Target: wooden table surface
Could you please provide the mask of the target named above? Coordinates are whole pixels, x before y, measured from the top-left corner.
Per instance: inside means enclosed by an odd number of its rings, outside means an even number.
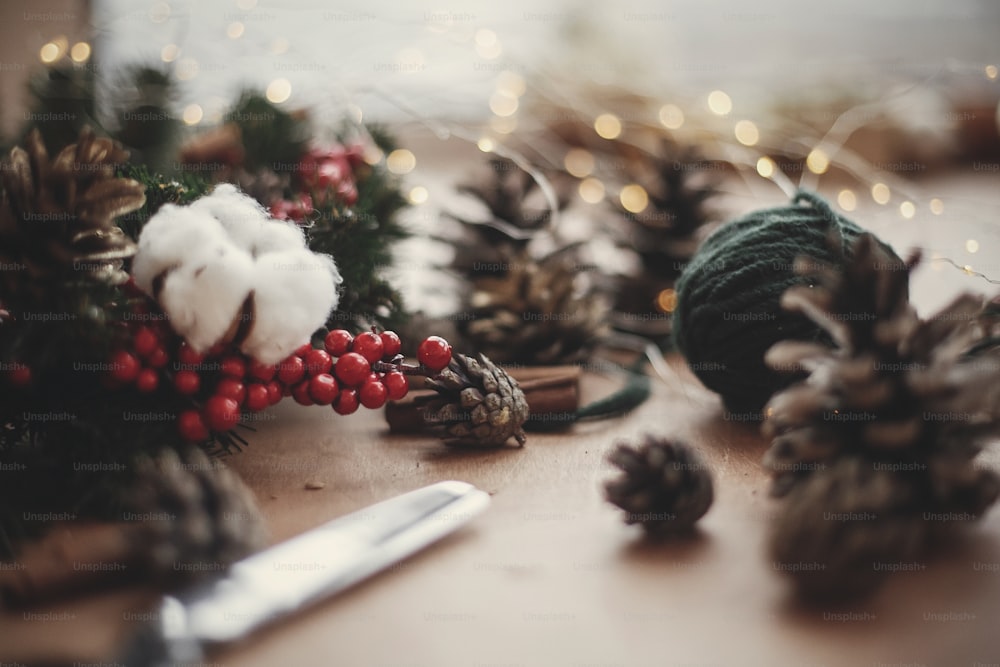
[[[926,561],[922,571],[893,575],[875,597],[848,607],[811,609],[798,606],[764,552],[766,529],[775,509],[760,462],[766,444],[754,426],[725,420],[717,400],[691,377],[678,357],[668,357],[671,375],[655,380],[653,398],[627,417],[577,425],[570,432],[531,436],[526,447],[486,451],[452,451],[431,438],[390,435],[378,411],[340,419],[331,410],[284,405],[271,409],[248,450],[227,460],[255,491],[276,542],[336,517],[425,484],[454,478],[472,483],[492,494],[492,508],[461,531],[378,577],[229,649],[210,656],[206,664],[247,667],[298,666],[381,667],[657,667],[755,665],[771,667],[946,665],[1000,665],[1000,510],[994,509],[959,541]],[[619,512],[602,500],[600,485],[613,471],[603,459],[616,440],[647,432],[682,437],[695,445],[714,472],[717,499],[692,540],[655,546],[642,542],[639,530],[622,524]],[[0,665],[26,664],[44,654],[80,664],[114,664],[114,647],[133,631],[153,598],[147,590],[125,590],[62,603],[29,616],[13,613],[0,616]],[[962,287],[991,288],[957,271],[925,268],[915,278],[914,300],[925,312]],[[855,216],[904,249],[909,241],[930,246],[926,234],[963,234],[966,230],[900,226],[896,219],[866,208]],[[934,189],[960,201],[996,205],[992,177],[966,192],[967,178]],[[583,383],[584,401],[607,394],[617,386],[617,378],[587,372]],[[982,235],[984,268],[1000,256],[993,223]],[[984,464],[1000,469],[1000,453],[987,451]],[[733,208],[759,206],[746,198],[732,201]],[[308,481],[323,481],[322,490],[306,490]]]

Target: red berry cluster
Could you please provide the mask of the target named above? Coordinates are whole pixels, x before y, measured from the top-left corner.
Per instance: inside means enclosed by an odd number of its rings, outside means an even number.
[[[193,442],[207,440],[212,432],[225,432],[235,427],[243,411],[258,412],[290,395],[301,405],[330,405],[339,414],[352,414],[361,406],[377,410],[389,400],[401,400],[408,392],[407,374],[431,374],[442,370],[451,361],[451,347],[443,338],[431,337],[422,342],[418,351],[419,368],[402,364],[400,337],[391,331],[361,333],[355,336],[343,329],[330,331],[325,337],[322,349],[305,344],[276,365],[262,364],[229,347],[217,346],[203,355],[172,335],[175,363],[171,364],[165,334],[143,324],[133,329],[132,348],[116,350],[111,357],[106,382],[111,387],[133,386],[140,392],[151,393],[164,384],[191,401],[192,406],[178,414],[178,426],[182,437]]]
[[[316,205],[323,206],[331,202],[351,207],[357,203],[358,193],[355,172],[363,163],[364,147],[358,143],[346,147],[339,145],[324,149],[316,148],[311,149],[304,154],[298,163],[293,185],[297,192],[291,200],[278,200],[272,203],[270,211],[275,218],[300,222],[314,209],[314,199]]]

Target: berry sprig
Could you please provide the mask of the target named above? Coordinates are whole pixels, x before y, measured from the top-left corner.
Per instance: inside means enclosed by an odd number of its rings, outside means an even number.
[[[452,353],[451,346],[442,338],[434,336],[425,339],[418,348],[418,365],[404,364],[399,336],[391,331],[369,331],[354,335],[342,328],[326,333],[321,347],[306,344],[275,365],[261,364],[229,346],[217,346],[205,353],[199,353],[166,328],[138,325],[131,328],[130,348],[116,350],[110,357],[105,383],[110,388],[134,387],[140,392],[151,393],[163,388],[171,390],[189,405],[178,413],[179,434],[190,442],[202,442],[231,432],[239,423],[244,412],[257,413],[289,396],[302,405],[324,405],[343,415],[354,413],[361,407],[378,410],[388,401],[403,399],[410,389],[407,375],[432,376],[448,366]]]

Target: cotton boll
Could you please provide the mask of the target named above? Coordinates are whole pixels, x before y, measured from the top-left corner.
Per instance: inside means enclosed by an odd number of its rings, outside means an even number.
[[[210,194],[199,199],[189,206],[192,210],[203,211],[215,218],[222,226],[236,245],[251,253],[256,239],[270,220],[268,213],[252,198],[242,193],[233,184],[219,184]]]
[[[296,224],[273,220],[261,227],[250,249],[251,253],[258,257],[266,253],[287,250],[301,249],[305,247],[305,239],[302,231]]]
[[[132,261],[132,275],[140,289],[152,296],[154,279],[163,272],[186,262],[194,249],[227,242],[226,233],[217,220],[203,212],[194,211],[189,208],[165,204],[144,226],[139,238],[137,252]]]
[[[266,253],[257,259],[254,279],[255,319],[248,336],[241,348],[243,352],[265,364],[277,363],[289,355],[299,346],[308,341],[311,334],[326,322],[327,317],[338,301],[336,287],[342,280],[331,258],[313,253],[306,249]]]
[[[252,286],[255,271],[254,262],[246,252],[224,239],[206,245],[190,248],[184,263],[168,273],[158,299],[169,317],[172,327],[198,351],[203,352],[222,339],[238,314]]]

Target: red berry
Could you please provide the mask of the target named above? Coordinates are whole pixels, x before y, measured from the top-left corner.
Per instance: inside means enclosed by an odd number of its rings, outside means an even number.
[[[333,362],[329,353],[321,349],[310,349],[304,358],[305,365],[308,373],[313,376],[330,372]]]
[[[337,398],[332,404],[333,410],[339,414],[344,415],[350,414],[356,412],[359,406],[359,403],[357,391],[353,389],[346,389],[341,391]]]
[[[283,391],[281,383],[275,379],[266,384],[269,403],[272,405],[277,404],[283,397]]]
[[[31,369],[24,364],[14,363],[12,368],[7,371],[7,380],[12,386],[19,387],[23,387],[27,386],[31,383],[32,377]]]
[[[135,350],[140,356],[145,357],[149,356],[156,349],[159,344],[158,336],[148,326],[141,326],[135,333],[133,340],[133,346]]]
[[[278,378],[285,386],[290,386],[300,381],[304,375],[306,370],[304,362],[302,358],[298,356],[290,356],[278,364],[277,373]]]
[[[222,359],[220,363],[220,368],[222,375],[241,380],[246,376],[247,370],[247,365],[245,360],[241,357],[234,355],[229,355]]]
[[[198,392],[200,388],[200,376],[196,371],[190,370],[182,370],[175,373],[174,378],[174,387],[181,395],[192,395]]]
[[[199,366],[204,360],[204,355],[198,352],[192,347],[185,342],[179,347],[177,355],[178,357],[178,361],[186,366]]]
[[[357,335],[354,340],[352,350],[362,356],[371,363],[381,360],[383,355],[383,343],[381,337],[377,334],[373,332],[365,332]]]
[[[234,378],[222,378],[217,384],[214,390],[214,395],[225,396],[234,400],[239,404],[242,404],[246,397],[246,390],[245,385],[241,381]]]
[[[294,354],[303,358],[307,355],[310,350],[314,349],[311,343],[305,343],[295,350]]]
[[[343,329],[337,329],[329,332],[326,336],[324,341],[324,345],[328,353],[335,357],[339,357],[352,350],[353,336],[347,331]]]
[[[184,439],[190,442],[198,442],[206,440],[209,436],[209,431],[201,415],[197,410],[189,409],[181,413],[178,417],[178,428],[181,435]]]
[[[111,378],[115,381],[124,384],[129,384],[135,381],[141,369],[141,365],[134,355],[124,350],[119,350],[112,354],[110,363],[111,367],[110,374]]]
[[[206,351],[204,356],[207,358],[212,357],[216,357],[222,355],[227,349],[227,343],[219,342],[212,346]]]
[[[386,360],[391,359],[401,352],[401,341],[398,335],[392,331],[383,331],[380,335],[383,345],[383,356]]]
[[[258,412],[269,406],[271,403],[268,386],[260,383],[252,383],[246,387],[246,407],[253,412]]]
[[[298,403],[305,406],[313,405],[314,403],[309,391],[310,381],[309,379],[301,381],[292,388],[292,395],[294,400]]]
[[[153,368],[163,368],[169,363],[169,356],[164,347],[161,345],[155,348],[146,358],[146,363]]]
[[[430,336],[420,343],[418,350],[418,358],[419,362],[432,371],[439,371],[447,367],[451,360],[452,354],[452,349],[450,344],[443,338],[436,336]]]
[[[309,382],[309,392],[311,397],[316,404],[323,405],[328,405],[332,403],[337,396],[339,388],[333,376],[328,373],[324,373],[313,376]]]
[[[239,420],[240,414],[238,403],[231,398],[219,395],[214,395],[205,402],[202,414],[205,422],[212,431],[221,432],[233,429]]]
[[[403,373],[396,371],[391,371],[386,373],[382,381],[386,387],[388,392],[388,398],[392,400],[399,400],[403,398],[407,395],[409,388],[409,384],[407,378]]]
[[[361,385],[367,378],[371,370],[370,364],[367,359],[357,352],[349,352],[339,358],[333,368],[336,378],[348,387],[356,387]]]
[[[143,368],[139,373],[136,379],[136,386],[138,390],[143,393],[151,393],[157,389],[159,382],[159,376],[155,369]]]
[[[253,378],[265,382],[269,382],[275,376],[276,368],[274,364],[264,364],[256,360],[251,360],[248,371],[249,375]]]
[[[381,381],[368,379],[362,386],[358,392],[360,401],[363,406],[370,409],[377,409],[383,406],[387,400],[388,392],[387,388]]]

